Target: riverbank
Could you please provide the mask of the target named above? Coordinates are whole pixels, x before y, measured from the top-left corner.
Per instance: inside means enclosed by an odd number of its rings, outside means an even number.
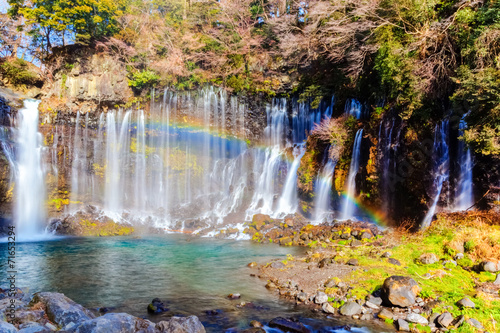
[[[298,304],[303,304],[331,316],[346,316],[360,321],[381,320],[401,331],[430,332],[452,330],[459,332],[498,331],[500,316],[500,269],[498,260],[500,251],[500,226],[497,215],[477,212],[463,214],[441,214],[428,230],[412,233],[400,228],[396,230],[387,230],[376,236],[367,229],[363,230],[362,225],[323,227],[305,226],[295,233],[302,239],[308,238],[306,245],[310,247],[307,255],[298,257],[288,256],[286,260],[270,262],[259,267],[258,276],[267,281],[267,286],[278,294]]]

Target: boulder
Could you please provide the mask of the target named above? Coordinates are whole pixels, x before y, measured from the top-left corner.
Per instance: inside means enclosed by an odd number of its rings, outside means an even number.
[[[165,312],[169,310],[165,304],[158,298],[154,298],[147,308],[148,313],[155,314],[157,314]]]
[[[356,266],[360,265],[359,264],[358,260],[356,259],[350,259],[347,261],[347,265]]]
[[[480,270],[482,271],[494,273],[498,271],[497,264],[494,263],[490,261],[483,261],[480,265]]]
[[[303,292],[300,292],[297,296],[297,300],[301,302],[305,302],[307,299],[307,293]]]
[[[258,231],[262,229],[266,224],[274,222],[273,221],[273,220],[269,215],[261,214],[255,214],[252,219],[252,223],[250,225],[254,227]]]
[[[198,317],[194,316],[187,317],[173,317],[168,321],[162,321],[156,324],[156,328],[159,332],[164,333],[206,333],[205,329]]]
[[[475,308],[475,304],[468,298],[466,297],[464,298],[463,298],[457,302],[457,305],[461,307],[462,308]]]
[[[413,279],[409,277],[399,276],[391,276],[385,280],[382,289],[382,297],[386,303],[393,306],[404,307],[411,306],[415,304],[415,299],[421,289],[418,285]]]
[[[369,232],[366,231],[364,232],[360,235],[360,239],[370,239],[374,236]]]
[[[362,312],[362,308],[359,304],[355,302],[349,301],[350,302],[346,302],[340,309],[340,313],[345,316],[351,316],[359,314]]]
[[[322,304],[328,301],[328,297],[324,292],[320,292],[318,291],[315,296],[314,301],[317,304]]]
[[[366,301],[370,301],[369,302],[378,306],[380,306],[381,305],[383,301],[382,298],[373,296],[374,295],[369,295],[366,297]]]
[[[388,309],[384,308],[378,313],[377,317],[384,320],[387,319],[393,319],[394,317],[394,316],[393,312]]]
[[[131,315],[124,313],[108,313],[103,316],[87,320],[81,323],[79,323],[68,329],[64,329],[69,333],[99,333],[103,332],[126,333],[134,333],[138,332],[147,333],[155,333],[155,325],[151,322],[143,319],[137,318]]]
[[[482,324],[477,320],[473,318],[470,318],[466,320],[467,323],[472,326],[479,330],[484,330],[484,328]]]
[[[390,263],[394,265],[401,266],[401,264],[399,260],[393,258],[389,258],[388,261]]]
[[[303,325],[302,323],[279,317],[273,319],[269,322],[268,326],[272,328],[276,328],[281,330],[285,332],[300,333],[310,333],[310,330]]]
[[[376,310],[380,309],[381,308],[377,305],[369,301],[366,301],[365,304],[365,306],[371,309]]]
[[[399,331],[410,332],[410,330],[409,323],[403,319],[399,319],[396,321],[396,325]]]
[[[0,319],[0,332],[5,333],[14,333],[18,332],[17,328],[13,325],[4,321],[1,321]]]
[[[427,319],[420,315],[415,313],[409,313],[406,318],[406,321],[423,325],[428,325],[429,323]]]
[[[434,253],[424,253],[426,254],[422,254],[419,258],[419,260],[422,264],[426,264],[427,265],[436,263],[439,259],[437,257]]]
[[[67,297],[63,294],[50,292],[39,292],[41,293],[36,293],[32,301],[33,304],[40,302],[44,304],[46,309],[46,313],[49,319],[59,325],[64,326],[72,322],[74,323],[78,323],[96,318],[91,312]]]
[[[324,302],[322,306],[322,310],[326,313],[333,314],[335,314],[335,308],[333,308],[328,302]]]
[[[444,328],[446,328],[452,324],[454,318],[453,317],[449,312],[444,312],[446,313],[441,314],[436,320],[439,325]]]
[[[52,332],[48,328],[38,323],[34,322],[26,322],[26,323],[19,325],[19,332],[26,333]]]

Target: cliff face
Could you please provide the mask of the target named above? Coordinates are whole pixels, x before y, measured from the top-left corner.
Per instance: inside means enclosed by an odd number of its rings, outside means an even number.
[[[110,55],[102,53],[91,53],[86,49],[73,49],[58,50],[53,57],[60,56],[72,60],[56,70],[52,80],[48,80],[42,89],[44,93],[42,100],[41,112],[59,110],[66,112],[74,112],[79,111],[85,113],[91,111],[103,110],[120,105],[126,104],[134,95],[128,84],[126,66]]]

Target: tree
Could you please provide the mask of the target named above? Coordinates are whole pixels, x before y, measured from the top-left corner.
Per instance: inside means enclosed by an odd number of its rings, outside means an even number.
[[[77,42],[84,43],[111,35],[118,31],[117,17],[121,15],[126,1],[124,0],[9,0],[10,8],[9,13],[14,19],[22,15],[26,20],[25,25],[29,27],[29,33],[32,37],[34,43],[40,45],[43,50],[48,53],[54,43],[63,45],[67,43],[68,38]]]

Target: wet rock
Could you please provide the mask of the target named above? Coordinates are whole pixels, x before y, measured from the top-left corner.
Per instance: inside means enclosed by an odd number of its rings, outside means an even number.
[[[13,333],[18,332],[18,331],[15,326],[11,324],[4,321],[0,321],[0,332],[5,333]]]
[[[377,317],[384,320],[387,319],[393,319],[394,317],[394,316],[393,312],[386,308],[384,308],[378,313]]]
[[[424,253],[426,254],[422,254],[419,258],[419,261],[423,264],[430,265],[428,264],[433,264],[437,262],[438,262],[438,260],[437,256],[433,253]]]
[[[206,333],[205,329],[199,318],[195,316],[183,317],[174,317],[167,321],[162,321],[156,324],[156,328],[159,332],[166,333]]]
[[[494,273],[498,271],[497,265],[494,263],[490,261],[483,261],[480,265],[480,270],[482,271]]]
[[[93,314],[82,306],[76,303],[61,293],[42,292],[40,293],[36,293],[32,301],[33,304],[40,302],[44,304],[46,309],[46,314],[51,321],[57,323],[58,325],[65,326],[71,322],[77,323],[96,318]]]
[[[135,328],[143,329],[141,332],[148,333],[155,333],[155,325],[151,322],[143,319],[137,318],[131,315],[123,313],[108,313],[103,316],[88,320],[78,324],[65,331],[72,333],[96,333],[105,332],[128,333],[134,333],[140,330]]]
[[[399,276],[391,276],[385,280],[382,289],[382,297],[384,301],[393,306],[406,307],[414,305],[416,296],[421,290],[417,283],[413,279],[409,277]]]
[[[230,294],[226,297],[229,299],[237,299],[241,298],[241,295],[238,293],[234,293],[236,294]]]
[[[473,318],[470,318],[466,320],[467,323],[472,326],[479,330],[484,330],[484,328],[482,324],[477,320]]]
[[[403,319],[399,319],[396,321],[396,325],[399,331],[407,332],[411,332],[410,331],[409,323]]]
[[[429,323],[427,319],[420,315],[415,313],[409,313],[406,318],[406,321],[423,325],[428,325]]]
[[[324,302],[322,306],[322,310],[326,313],[333,314],[335,314],[336,310],[327,302]]]
[[[285,332],[300,333],[310,333],[310,330],[306,328],[303,324],[299,322],[293,321],[292,320],[280,317],[276,317],[278,318],[275,318],[270,321],[268,326],[272,328],[277,328]]]
[[[359,314],[362,312],[362,308],[359,304],[355,302],[349,301],[350,302],[346,302],[340,309],[340,313],[345,316],[351,316]]]
[[[260,321],[253,320],[250,322],[250,326],[256,328],[254,327],[259,327],[259,328],[263,326],[262,323],[258,322]]]
[[[394,265],[401,266],[400,260],[399,262],[398,260],[393,258],[389,258],[388,261],[390,263]]]
[[[457,302],[457,305],[461,307],[462,308],[475,308],[475,304],[468,298],[466,297],[464,298],[463,298]]]
[[[158,298],[154,298],[147,308],[148,313],[155,314],[157,314],[165,312],[169,310],[165,304]]]
[[[493,284],[498,285],[500,285],[500,272],[498,275],[497,273],[496,279],[493,283]]]
[[[450,312],[446,312],[442,314],[436,319],[436,320],[439,325],[444,328],[446,328],[452,324],[454,318],[453,317]]]
[[[251,268],[257,267],[258,265],[256,262],[252,262],[247,265],[247,266]]]
[[[318,291],[315,296],[314,301],[317,304],[322,304],[328,301],[328,297],[324,292],[320,292]]]
[[[354,266],[358,266],[359,264],[359,263],[357,259],[350,259],[347,261],[347,265]]]
[[[369,320],[373,319],[373,315],[370,313],[366,313],[364,314],[359,318],[362,320]]]

